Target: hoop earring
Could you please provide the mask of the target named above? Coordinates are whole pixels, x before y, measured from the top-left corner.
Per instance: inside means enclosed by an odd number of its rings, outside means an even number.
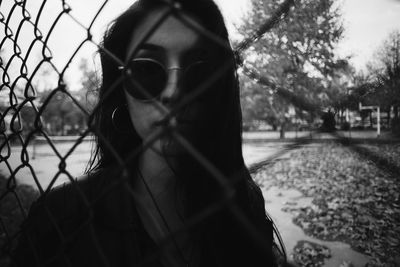
[[[133,133],[133,125],[132,125],[128,110],[127,109],[127,105],[125,104],[122,106],[117,106],[113,111],[111,117],[111,121],[114,128],[117,132],[124,134]]]

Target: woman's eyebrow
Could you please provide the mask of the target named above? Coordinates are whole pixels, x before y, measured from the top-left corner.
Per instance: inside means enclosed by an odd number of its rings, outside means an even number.
[[[139,45],[138,50],[142,50],[157,51],[165,51],[165,48],[162,46],[150,43],[143,43]]]
[[[210,52],[209,49],[203,47],[200,47],[193,49],[190,53],[197,56],[206,56],[211,53]]]
[[[159,53],[166,53],[167,49],[167,48],[161,45],[152,43],[143,43],[138,46],[138,51],[145,51]],[[185,52],[191,55],[200,56],[204,56],[209,54],[209,52],[210,48],[204,47],[204,44],[200,43],[198,43]]]

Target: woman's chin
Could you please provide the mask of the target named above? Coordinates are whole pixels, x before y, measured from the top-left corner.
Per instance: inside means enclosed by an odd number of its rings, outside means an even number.
[[[195,149],[196,145],[193,141],[186,137],[182,135],[177,135],[179,136],[171,137],[167,137],[159,142],[159,148],[162,152],[162,154],[166,157],[178,157],[190,155],[192,153],[190,152],[193,148]]]

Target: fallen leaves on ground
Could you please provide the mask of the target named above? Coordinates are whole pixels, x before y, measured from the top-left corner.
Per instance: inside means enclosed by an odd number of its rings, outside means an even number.
[[[353,249],[370,256],[372,259],[368,266],[396,266],[395,258],[400,251],[400,177],[394,177],[376,167],[373,162],[363,160],[359,155],[348,148],[335,143],[313,144],[292,152],[289,159],[283,159],[260,170],[254,177],[259,184],[265,187],[278,186],[285,189],[295,188],[308,197],[313,197],[312,205],[304,207],[288,207],[287,210],[295,214],[294,222],[305,230],[306,234],[323,240],[340,241],[350,244]]]
[[[400,168],[400,144],[382,144],[378,145],[372,144],[363,144],[359,146],[367,149],[372,152],[377,154],[389,161],[392,164]]]
[[[301,240],[296,245],[294,248],[293,261],[301,266],[314,267],[318,267],[323,266],[324,260],[331,257],[331,251],[326,247],[312,242]]]

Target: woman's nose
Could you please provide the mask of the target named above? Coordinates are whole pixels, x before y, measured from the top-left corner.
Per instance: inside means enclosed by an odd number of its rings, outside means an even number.
[[[160,96],[160,100],[162,104],[166,105],[170,105],[174,103],[178,100],[181,95],[181,76],[182,70],[179,68],[173,68],[168,70],[168,76],[167,83],[165,88],[162,92]]]

